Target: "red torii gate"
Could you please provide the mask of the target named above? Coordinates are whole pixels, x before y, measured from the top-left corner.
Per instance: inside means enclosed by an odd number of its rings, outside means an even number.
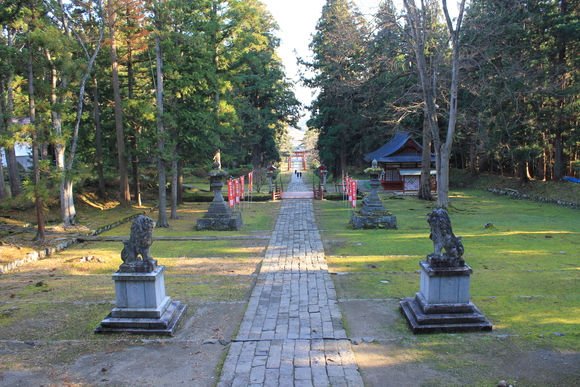
[[[306,158],[310,153],[309,149],[305,151],[294,151],[292,155],[288,157],[288,169],[286,170],[290,171],[291,170],[292,162],[292,158],[302,158],[302,170],[306,170]]]

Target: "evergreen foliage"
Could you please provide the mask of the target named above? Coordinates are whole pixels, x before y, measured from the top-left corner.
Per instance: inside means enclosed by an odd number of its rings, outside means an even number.
[[[468,169],[474,174],[489,171],[519,176],[523,183],[530,178],[556,180],[566,175],[578,176],[574,167],[579,151],[578,121],[580,4],[566,0],[532,0],[528,1],[472,0],[465,12],[464,22],[459,35],[459,77],[457,122],[451,155],[451,166]],[[346,164],[361,167],[364,154],[376,149],[390,139],[396,130],[408,130],[420,143],[423,130],[424,105],[417,63],[411,43],[407,8],[398,9],[391,0],[383,0],[372,23],[362,19],[353,3],[346,0],[327,0],[311,43],[314,60],[304,65],[315,71],[315,77],[302,79],[306,85],[321,90],[311,109],[310,129],[320,132],[317,148],[321,159],[337,177]],[[439,1],[422,1],[420,12],[427,66],[439,84],[434,95],[439,131],[442,136],[446,132],[449,120],[452,65],[449,39]]]

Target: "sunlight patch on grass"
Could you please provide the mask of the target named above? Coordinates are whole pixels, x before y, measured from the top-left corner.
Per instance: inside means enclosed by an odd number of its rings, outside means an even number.
[[[402,256],[331,256],[327,257],[328,266],[330,271],[355,272],[362,271],[366,272],[389,271],[413,271],[418,269],[417,261],[419,260],[420,256],[410,256],[404,255]]]

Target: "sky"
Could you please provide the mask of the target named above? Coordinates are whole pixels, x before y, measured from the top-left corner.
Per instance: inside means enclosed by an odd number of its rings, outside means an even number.
[[[310,58],[311,54],[308,48],[308,46],[311,41],[311,35],[314,34],[316,25],[326,0],[261,0],[277,22],[280,28],[277,35],[281,40],[281,44],[278,53],[282,60],[286,69],[287,77],[297,82],[299,78],[298,73],[299,69],[296,63],[296,52],[299,57]],[[378,8],[379,0],[355,0],[355,3],[361,12],[366,15],[372,15],[374,9]],[[308,105],[312,100],[312,90],[296,84],[295,91],[297,97],[304,105]],[[306,129],[307,116],[301,120],[300,125],[302,129]]]
[[[313,100],[312,90],[299,85],[298,66],[296,62],[296,55],[307,59],[312,56],[308,46],[315,31],[316,25],[326,0],[261,0],[277,22],[280,28],[277,35],[282,40],[278,53],[284,63],[287,77],[295,82],[295,92],[298,100],[306,106]],[[354,0],[354,3],[362,14],[370,21],[378,9],[380,0]],[[306,123],[308,116],[302,118],[299,125],[302,130],[306,130]],[[455,1],[451,0],[449,4],[451,14],[453,15]],[[300,133],[293,133],[293,136],[300,135]]]

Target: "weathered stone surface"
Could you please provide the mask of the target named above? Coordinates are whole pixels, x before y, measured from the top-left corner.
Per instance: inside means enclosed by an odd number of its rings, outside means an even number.
[[[164,274],[165,266],[157,265],[157,261],[152,259],[148,252],[153,240],[152,232],[155,224],[150,218],[139,216],[132,226],[130,240],[124,242],[125,247],[121,254],[124,263],[112,277],[115,282],[116,296],[116,306],[95,330],[95,333],[133,333],[167,335],[173,335],[175,329],[186,308],[178,301],[172,301],[165,291]]]
[[[390,229],[397,229],[397,225],[396,216],[392,215],[376,216],[361,216],[354,214],[352,214],[349,224],[350,223],[354,229],[373,229],[377,228]]]
[[[223,185],[222,178],[228,174],[227,171],[219,169],[214,169],[209,174],[211,181],[211,187],[215,190],[214,198],[206,214],[201,218],[197,220],[197,230],[204,230],[227,231],[235,231],[240,230],[243,225],[243,222],[241,213],[235,212],[232,211],[229,205],[224,199],[222,193],[222,187]]]
[[[150,254],[150,247],[153,242],[153,230],[155,226],[155,222],[150,218],[140,214],[133,223],[131,229],[129,240],[123,241],[124,247],[121,253],[121,257],[124,263],[119,267],[119,272],[138,273],[153,272],[157,267],[157,261],[153,260]]]
[[[173,301],[168,306],[163,314],[160,318],[116,318],[109,314],[95,330],[95,333],[128,333],[143,334],[166,335],[173,336],[176,328],[186,309],[186,305],[181,304],[180,301]]]
[[[493,326],[478,309],[473,304],[473,312],[469,313],[424,313],[415,298],[405,298],[400,304],[403,314],[409,323],[411,329],[414,334],[425,333],[449,333],[468,332],[491,331]]]
[[[164,273],[165,266],[161,265],[156,268],[152,273],[129,273],[117,272],[112,276],[115,282],[116,292],[116,306],[112,312],[112,317],[159,318],[164,312],[172,299],[165,294]]]
[[[228,217],[219,217],[213,218],[207,217],[201,218],[197,220],[197,228],[200,230],[205,229],[209,230],[226,231],[233,231],[240,230],[243,225],[243,221],[241,213],[237,212]]]
[[[464,248],[461,240],[461,236],[456,237],[453,232],[450,219],[446,210],[442,208],[437,208],[429,215],[427,221],[430,226],[430,238],[433,242],[434,248],[434,252],[428,255],[428,259],[429,263],[439,267],[446,266],[462,266],[464,262],[458,262],[464,254]],[[442,250],[446,251],[441,255]]]
[[[95,333],[131,333],[173,335],[175,329],[187,306],[182,304],[178,301],[173,301],[165,294],[164,273],[165,266],[160,265],[152,273],[125,273],[118,271],[113,276],[116,288],[116,306],[95,330]]]
[[[431,267],[427,261],[420,261],[421,277],[420,292],[413,297],[407,298],[399,303],[404,316],[408,321],[413,333],[444,333],[463,332],[492,331],[492,325],[470,300],[470,276],[473,271],[469,266],[457,267]]]

